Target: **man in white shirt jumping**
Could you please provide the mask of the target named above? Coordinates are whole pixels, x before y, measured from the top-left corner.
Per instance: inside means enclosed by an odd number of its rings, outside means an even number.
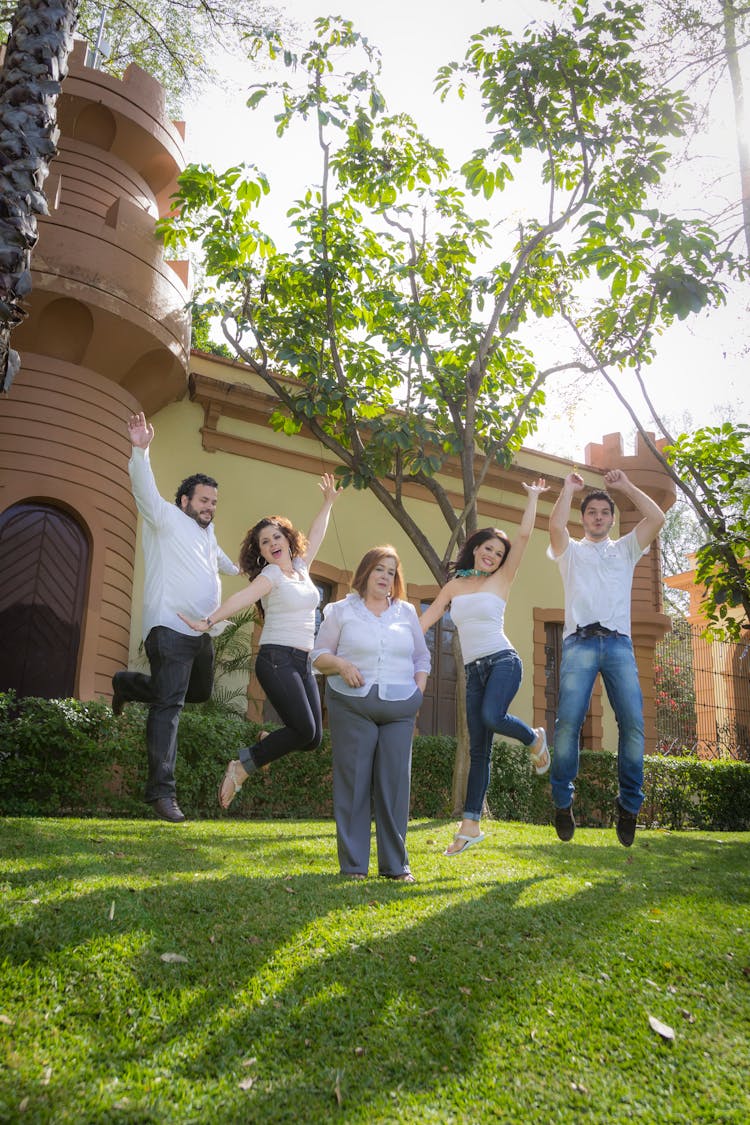
[[[177,804],[174,774],[179,719],[184,703],[209,700],[213,686],[214,654],[209,632],[197,636],[180,618],[180,611],[194,618],[204,618],[222,601],[219,573],[238,574],[238,568],[217,545],[213,525],[219,487],[214,479],[199,473],[187,478],[179,485],[174,504],[159,495],[150,464],[149,447],[155,432],[142,413],[131,417],[127,427],[133,448],[128,468],[136,504],[143,520],[143,545],[145,564],[143,635],[152,675],[131,671],[116,672],[113,678],[112,712],[118,716],[127,702],[136,701],[149,705],[146,733],[149,773],[144,797],[159,818],[178,824],[186,818]],[[210,631],[216,635],[226,626],[220,625]]]
[[[619,842],[628,848],[632,844],[642,800],[644,744],[643,703],[630,633],[631,590],[634,567],[663,527],[664,515],[658,505],[632,483],[622,470],[612,470],[603,476],[607,486],[625,495],[642,517],[636,527],[617,541],[608,536],[614,522],[614,502],[605,490],[588,493],[581,505],[584,540],[571,540],[567,528],[573,496],[585,487],[581,475],[570,472],[550,516],[550,557],[558,563],[565,592],[565,617],[558,703],[550,778],[558,837],[565,842],[572,838],[576,828],[572,805],[579,760],[579,739],[597,674],[601,673],[618,725],[618,792],[616,829]]]

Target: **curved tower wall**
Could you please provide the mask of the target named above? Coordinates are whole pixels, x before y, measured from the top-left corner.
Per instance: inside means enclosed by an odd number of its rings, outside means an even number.
[[[77,43],[58,106],[59,150],[45,186],[51,214],[40,221],[40,236],[33,258],[33,290],[28,302],[29,316],[14,334],[14,345],[22,355],[22,368],[8,395],[0,400],[0,517],[17,503],[51,503],[75,518],[90,542],[89,569],[76,672],[76,695],[84,699],[111,695],[111,674],[127,664],[137,518],[126,471],[130,448],[125,427],[130,414],[142,410],[149,416],[186,393],[190,335],[186,263],[167,263],[153,227],[166,212],[184,161],[180,128],[167,119],[161,85],[133,65],[121,81],[84,66],[85,44]],[[0,614],[9,598],[29,598],[28,588],[12,587],[0,595]]]

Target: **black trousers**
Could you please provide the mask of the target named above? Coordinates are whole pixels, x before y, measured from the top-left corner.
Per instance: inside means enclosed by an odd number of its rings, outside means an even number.
[[[157,626],[150,631],[144,644],[151,668],[151,675],[128,671],[116,673],[116,688],[126,701],[142,702],[149,706],[146,733],[149,772],[144,799],[150,803],[162,797],[174,796],[176,791],[174,776],[179,718],[185,702],[204,702],[210,698],[213,686],[214,662],[213,644],[208,634],[193,636],[183,634],[164,626]]]
[[[277,645],[260,645],[255,663],[255,673],[262,688],[284,725],[273,731],[253,746],[240,749],[239,758],[247,766],[251,759],[255,767],[262,767],[292,752],[314,750],[320,745],[322,737],[322,721],[319,691],[311,666],[310,652],[290,647]]]

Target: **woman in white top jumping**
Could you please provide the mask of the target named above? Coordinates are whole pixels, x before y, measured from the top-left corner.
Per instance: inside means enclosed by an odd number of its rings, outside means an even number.
[[[454,857],[485,838],[479,824],[489,782],[491,751],[495,732],[516,739],[529,748],[535,773],[542,774],[549,770],[550,760],[544,728],[533,728],[507,711],[521,683],[522,667],[520,658],[504,633],[504,616],[511,586],[525,552],[534,525],[538,496],[548,488],[541,477],[526,487],[528,498],[517,537],[512,546],[506,533],[496,528],[480,529],[468,538],[452,568],[454,574],[419,620],[424,633],[440,619],[448,607],[459,636],[466,672],[466,705],[470,747],[470,766],[462,821],[453,841],[443,854]]]
[[[314,750],[321,744],[322,720],[319,694],[310,659],[315,633],[315,612],[319,602],[319,593],[309,575],[309,569],[325,536],[332,505],[340,492],[332,475],[324,474],[320,481],[324,502],[306,537],[283,516],[264,517],[249,530],[241,547],[239,561],[241,571],[251,580],[247,588],[232,595],[206,618],[199,621],[179,615],[194,630],[202,632],[258,602],[264,622],[254,671],[263,690],[282,721],[282,727],[269,733],[263,732],[255,745],[240,749],[238,759],[230,761],[219,788],[219,804],[227,809],[250,773],[296,750]]]

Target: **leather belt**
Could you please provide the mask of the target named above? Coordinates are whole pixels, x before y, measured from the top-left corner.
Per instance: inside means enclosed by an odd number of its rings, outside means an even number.
[[[605,637],[618,635],[616,630],[609,629],[605,627],[598,622],[596,622],[583,626],[577,626],[575,635],[582,639],[587,639],[593,637]]]

